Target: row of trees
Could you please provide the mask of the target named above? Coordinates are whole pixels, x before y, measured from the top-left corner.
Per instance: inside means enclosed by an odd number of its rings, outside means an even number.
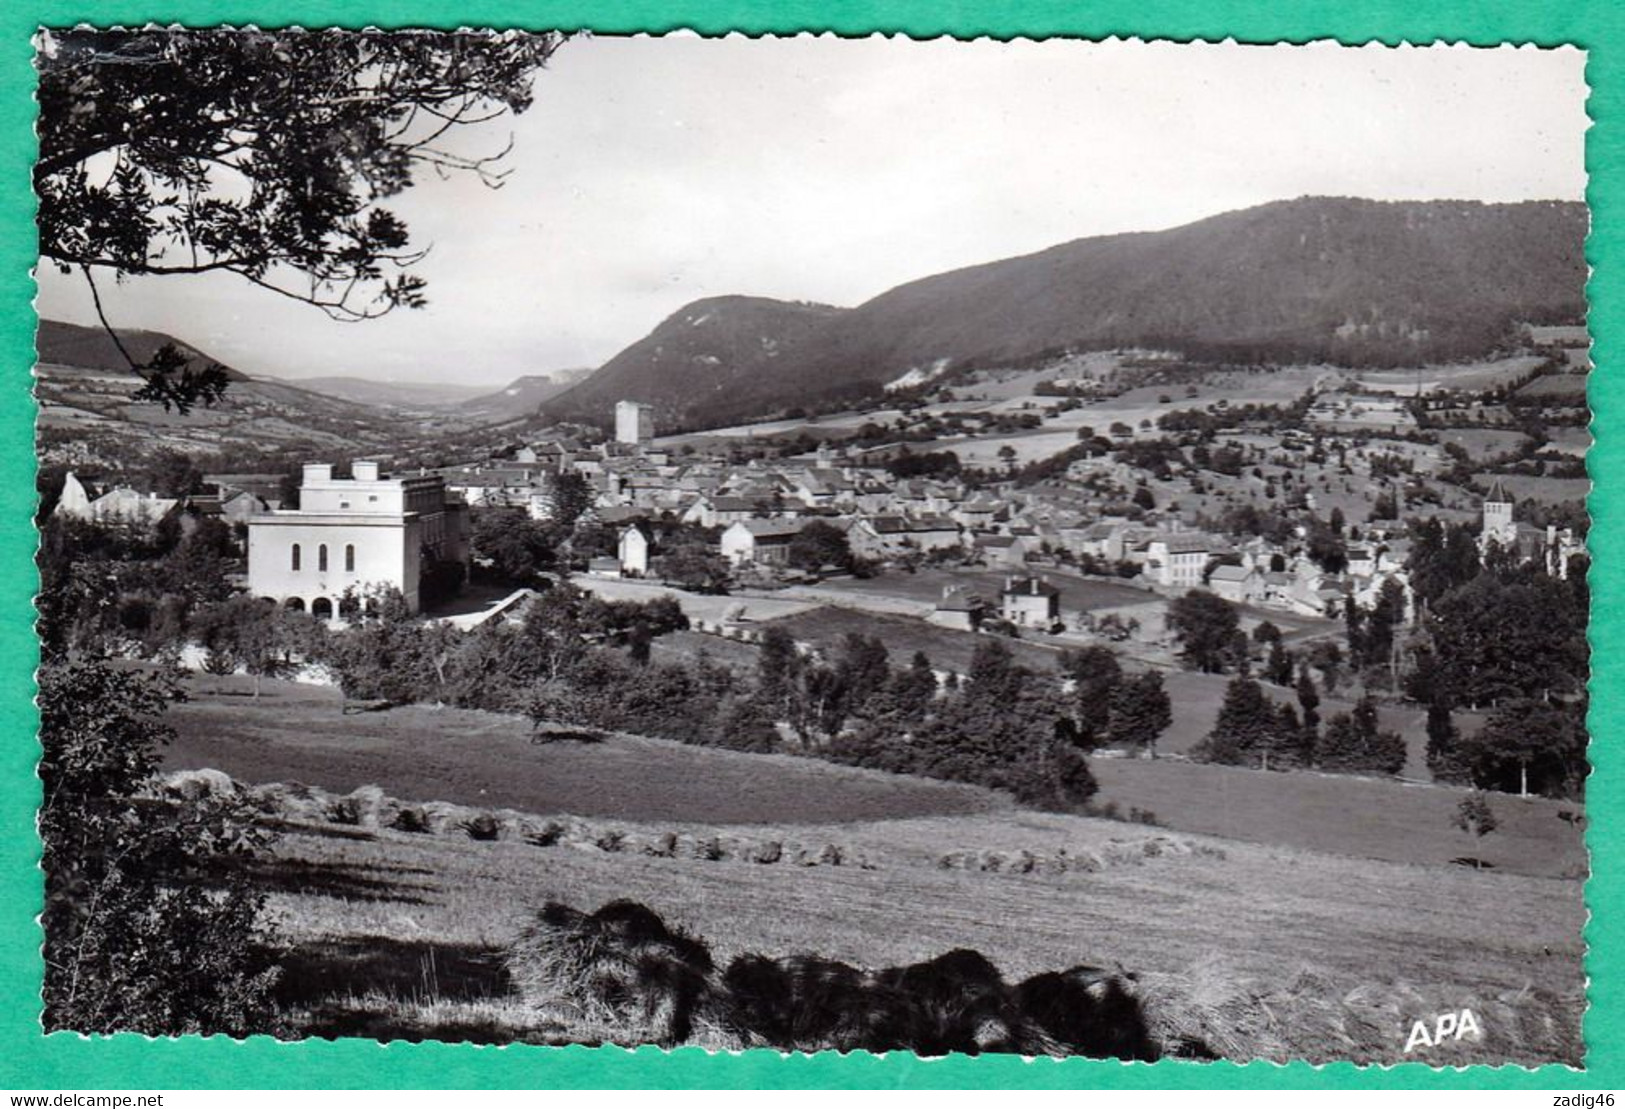
[[[1377,706],[1369,696],[1361,698],[1349,713],[1340,713],[1330,719],[1323,730],[1319,726],[1319,696],[1305,671],[1297,687],[1298,703],[1273,701],[1256,680],[1238,676],[1229,683],[1214,729],[1191,753],[1200,760],[1233,765],[1255,765],[1265,769],[1314,768],[1333,772],[1395,774],[1404,767],[1407,757],[1406,743],[1398,733],[1380,728]]]

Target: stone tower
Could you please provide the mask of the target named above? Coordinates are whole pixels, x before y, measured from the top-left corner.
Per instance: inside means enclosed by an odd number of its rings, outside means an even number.
[[[1513,501],[1505,491],[1501,482],[1497,479],[1486,496],[1483,506],[1483,519],[1480,541],[1483,546],[1492,542],[1502,546],[1511,546],[1516,542],[1517,531],[1513,516]]]

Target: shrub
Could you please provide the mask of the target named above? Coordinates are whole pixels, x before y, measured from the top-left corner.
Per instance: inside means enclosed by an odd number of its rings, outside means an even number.
[[[175,686],[92,661],[42,666],[38,676],[44,798],[39,818],[45,877],[44,1026],[90,1033],[129,1031],[152,1035],[276,1032],[280,1026],[271,992],[278,975],[274,936],[263,920],[264,896],[240,878],[242,862],[256,856],[268,840],[237,796],[138,802],[158,765],[158,748],[174,736],[162,720],[167,701],[179,694]]]

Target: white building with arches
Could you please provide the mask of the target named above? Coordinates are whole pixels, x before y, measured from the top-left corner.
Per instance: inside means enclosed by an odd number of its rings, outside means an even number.
[[[356,461],[348,478],[334,478],[331,464],[306,464],[300,489],[299,508],[256,514],[248,519],[248,581],[250,593],[323,619],[336,619],[346,596],[359,599],[388,586],[400,589],[412,613],[421,608],[420,583],[427,561],[468,563],[468,507],[459,500],[449,500],[443,477],[434,474],[383,477],[376,462]]]

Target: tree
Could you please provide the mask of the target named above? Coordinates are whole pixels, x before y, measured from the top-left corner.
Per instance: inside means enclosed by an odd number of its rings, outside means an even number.
[[[701,593],[716,594],[725,592],[728,579],[728,566],[716,547],[703,541],[692,541],[675,544],[653,560],[652,568],[658,577],[681,588]]]
[[[1318,707],[1320,703],[1320,697],[1307,664],[1302,664],[1300,668],[1296,686],[1296,695],[1301,711],[1302,725],[1307,732],[1314,733],[1318,727],[1319,722]]]
[[[1398,733],[1381,730],[1376,703],[1368,695],[1359,700],[1350,714],[1339,714],[1331,720],[1315,751],[1316,764],[1322,769],[1339,772],[1397,774],[1407,762],[1407,750],[1404,740]]]
[[[1019,699],[1030,676],[1028,671],[1015,662],[1009,647],[999,638],[983,637],[976,645],[969,665],[963,690],[963,696],[991,705],[1009,707]]]
[[[761,699],[778,710],[783,708],[802,667],[802,659],[794,639],[784,628],[774,625],[767,628],[761,641],[758,659],[758,688]]]
[[[584,475],[573,469],[553,476],[551,480],[553,497],[551,522],[567,533],[592,505],[593,495],[591,488]]]
[[[1550,796],[1579,795],[1586,775],[1586,736],[1583,705],[1550,704],[1533,698],[1518,698],[1500,705],[1477,734],[1460,738],[1457,749],[1474,785],[1527,796],[1531,791]]]
[[[522,511],[503,508],[484,509],[475,516],[471,538],[471,554],[487,575],[500,584],[520,586],[534,585],[540,571],[555,565],[558,532],[549,525],[533,520]]]
[[[1079,740],[1085,747],[1094,747],[1107,740],[1112,713],[1112,695],[1124,677],[1115,652],[1103,646],[1092,645],[1087,647],[1063,652],[1059,664],[1061,672],[1072,680]]]
[[[427,253],[413,246],[405,223],[383,204],[411,186],[417,169],[473,173],[492,187],[502,182],[505,149],[459,150],[456,139],[465,126],[525,111],[531,103],[531,79],[562,42],[559,34],[404,34],[395,32],[182,30],[47,31],[38,57],[39,155],[33,170],[40,255],[64,274],[81,273],[106,328],[131,368],[146,379],[142,397],[184,409],[220,398],[227,382],[220,366],[196,366],[171,344],[139,360],[107,323],[96,277],[229,273],[342,320],[359,320],[426,303],[424,279],[408,270]]]
[[[1427,737],[1426,760],[1430,772],[1436,781],[1461,782],[1466,780],[1467,772],[1461,761],[1460,734],[1455,725],[1449,703],[1439,698],[1434,698],[1428,705],[1426,724]]]
[[[1250,763],[1255,758],[1263,759],[1272,745],[1278,721],[1271,704],[1256,681],[1239,676],[1228,682],[1224,699],[1213,729],[1198,746],[1194,753],[1207,761],[1236,765]]]
[[[1582,683],[1589,655],[1585,635],[1586,613],[1575,605],[1575,594],[1565,583],[1538,573],[1519,573],[1507,582],[1485,572],[1463,586],[1448,591],[1433,603],[1426,629],[1431,640],[1434,665],[1431,678],[1435,691],[1456,706],[1480,707],[1515,698],[1545,699],[1551,692],[1575,690]]]
[[[1207,673],[1223,673],[1233,654],[1235,642],[1239,629],[1239,620],[1235,607],[1216,595],[1205,590],[1193,590],[1171,602],[1168,609],[1167,622],[1181,643],[1181,656],[1186,666]]]
[[[1270,653],[1263,674],[1272,684],[1289,688],[1293,686],[1294,670],[1293,655],[1284,648],[1281,640],[1277,638],[1271,646]]]
[[[1498,822],[1487,798],[1482,792],[1474,791],[1459,803],[1453,819],[1454,826],[1468,835],[1475,845],[1498,828]],[[1482,869],[1483,860],[1475,855],[1473,859],[1475,869]]]
[[[853,557],[846,533],[826,521],[814,520],[801,529],[790,541],[787,553],[789,564],[795,568],[816,572],[831,566],[846,572],[853,567]]]
[[[39,820],[45,878],[45,1027],[94,1033],[130,1030],[148,1035],[274,1033],[278,1026],[272,991],[278,973],[272,953],[273,937],[263,918],[265,897],[241,877],[243,863],[257,855],[266,838],[224,798],[140,800],[159,765],[159,748],[174,738],[162,715],[180,690],[164,680],[113,669],[101,661],[42,666],[39,673],[42,803]]]
[[[254,680],[254,695],[257,700],[261,693],[261,680],[285,677],[296,670],[295,652],[316,644],[321,633],[320,625],[306,614],[290,612],[268,600],[239,595],[224,602],[199,611],[193,618],[193,630],[200,643],[211,653],[242,667]]]
[[[1110,693],[1109,737],[1111,742],[1129,749],[1144,749],[1155,757],[1156,741],[1172,722],[1171,701],[1165,689],[1163,676],[1160,671],[1151,670],[1123,680]]]

